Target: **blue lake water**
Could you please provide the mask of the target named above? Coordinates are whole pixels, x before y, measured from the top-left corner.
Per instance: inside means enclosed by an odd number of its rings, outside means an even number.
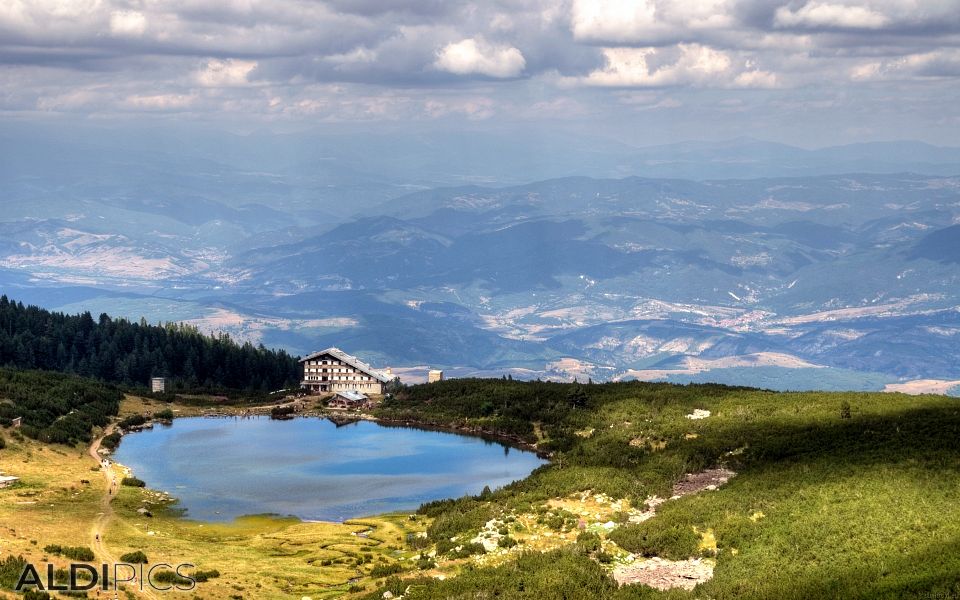
[[[269,513],[297,516],[302,519],[335,521],[387,512],[412,510],[426,501],[479,493],[486,484],[493,489],[527,476],[534,469],[547,462],[530,453],[474,437],[408,428],[388,427],[365,421],[339,427],[326,420],[305,418],[282,421],[259,417],[242,419],[224,418],[178,418],[174,424],[124,436],[113,459],[128,467],[152,489],[164,490],[177,497],[188,518],[215,521],[229,520],[242,515]]]

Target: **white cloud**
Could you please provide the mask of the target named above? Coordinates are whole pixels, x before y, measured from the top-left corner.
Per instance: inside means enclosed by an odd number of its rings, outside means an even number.
[[[589,86],[648,88],[688,86],[693,87],[738,88],[773,88],[779,84],[776,74],[758,68],[752,59],[743,60],[736,53],[723,51],[697,44],[679,44],[670,48],[635,48],[621,47],[603,49],[606,65],[579,80]]]
[[[831,28],[852,29],[880,29],[891,23],[891,19],[886,15],[873,9],[863,6],[814,1],[805,4],[797,10],[792,10],[788,7],[781,7],[776,11],[774,22],[777,27]]]
[[[603,52],[606,63],[605,67],[591,72],[583,81],[589,85],[619,87],[655,87],[697,84],[716,79],[728,73],[732,66],[732,61],[726,53],[699,44],[679,44],[680,55],[673,63],[658,64],[664,51],[656,48],[605,48]]]
[[[954,78],[960,76],[960,50],[953,49],[920,53],[892,59],[864,62],[853,67],[850,71],[850,78],[854,81],[872,81],[905,80],[932,78]]]
[[[778,87],[778,77],[773,73],[768,71],[758,70],[749,70],[741,72],[733,81],[733,87],[746,88],[774,88]]]
[[[259,64],[255,61],[249,61],[233,59],[218,60],[213,58],[207,62],[202,69],[194,73],[194,79],[200,85],[206,87],[233,87],[246,85],[248,81],[248,76]]]
[[[424,113],[431,118],[441,118],[449,115],[460,114],[471,120],[483,120],[493,116],[496,103],[492,99],[484,97],[469,97],[463,99],[442,101],[434,99],[430,99],[424,102],[423,107]]]
[[[497,78],[506,78],[519,76],[526,66],[526,62],[521,52],[516,48],[511,46],[490,44],[481,38],[468,38],[458,42],[448,44],[438,51],[434,65],[437,69],[460,75],[479,74]]]
[[[147,25],[147,20],[143,13],[135,11],[126,11],[112,11],[110,18],[110,28],[111,34],[121,37],[137,37],[142,36],[146,29]]]
[[[691,38],[699,32],[729,28],[735,24],[729,0],[574,0],[571,16],[571,27],[576,40],[612,43],[633,43],[649,45],[667,41],[677,41]]]
[[[155,94],[151,95],[133,95],[126,98],[121,105],[124,107],[138,110],[161,111],[181,110],[190,107],[196,99],[194,95],[176,94]]]

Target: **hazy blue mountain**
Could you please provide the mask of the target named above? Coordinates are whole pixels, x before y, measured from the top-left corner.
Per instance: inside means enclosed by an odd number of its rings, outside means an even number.
[[[873,144],[810,150],[746,139],[645,148],[563,134],[542,134],[507,147],[497,131],[469,136],[427,132],[412,137],[389,131],[350,135],[199,134],[159,130],[119,133],[32,131],[8,123],[0,127],[0,149],[11,159],[0,165],[4,212],[0,217],[0,286],[6,294],[53,308],[191,321],[199,326],[302,353],[337,344],[385,366],[441,366],[460,374],[510,371],[520,377],[707,379],[795,388],[820,381],[824,387],[872,388],[901,379],[960,379],[956,310],[960,302],[960,177],[960,150],[907,143]]]
[[[960,263],[960,224],[949,227],[936,231],[922,238],[911,251],[910,256],[914,258],[924,258],[946,263]]]

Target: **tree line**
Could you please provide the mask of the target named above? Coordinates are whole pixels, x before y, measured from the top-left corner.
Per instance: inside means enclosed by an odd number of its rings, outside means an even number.
[[[0,297],[0,366],[58,371],[125,385],[146,385],[151,377],[168,377],[177,387],[270,391],[293,385],[299,380],[298,359],[281,350],[273,350],[249,343],[240,344],[226,334],[206,335],[194,327],[183,324],[150,325],[143,319],[137,322],[102,314],[95,320],[90,312],[68,315],[13,301],[4,295]]]

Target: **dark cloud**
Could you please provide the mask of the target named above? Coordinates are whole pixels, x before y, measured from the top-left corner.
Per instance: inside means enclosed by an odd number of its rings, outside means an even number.
[[[887,104],[873,106],[873,116],[889,105],[918,121],[934,109],[945,132],[958,117],[944,100],[960,75],[960,0],[699,0],[285,0],[259,1],[173,0],[151,3],[117,0],[7,0],[0,8],[0,111],[36,110],[72,114],[160,112],[270,119],[297,118],[382,120],[542,118],[632,119],[658,126],[657,115],[696,114],[711,126],[706,114],[735,120],[751,112],[765,128],[793,119],[793,111],[872,116],[862,109],[881,94]]]

